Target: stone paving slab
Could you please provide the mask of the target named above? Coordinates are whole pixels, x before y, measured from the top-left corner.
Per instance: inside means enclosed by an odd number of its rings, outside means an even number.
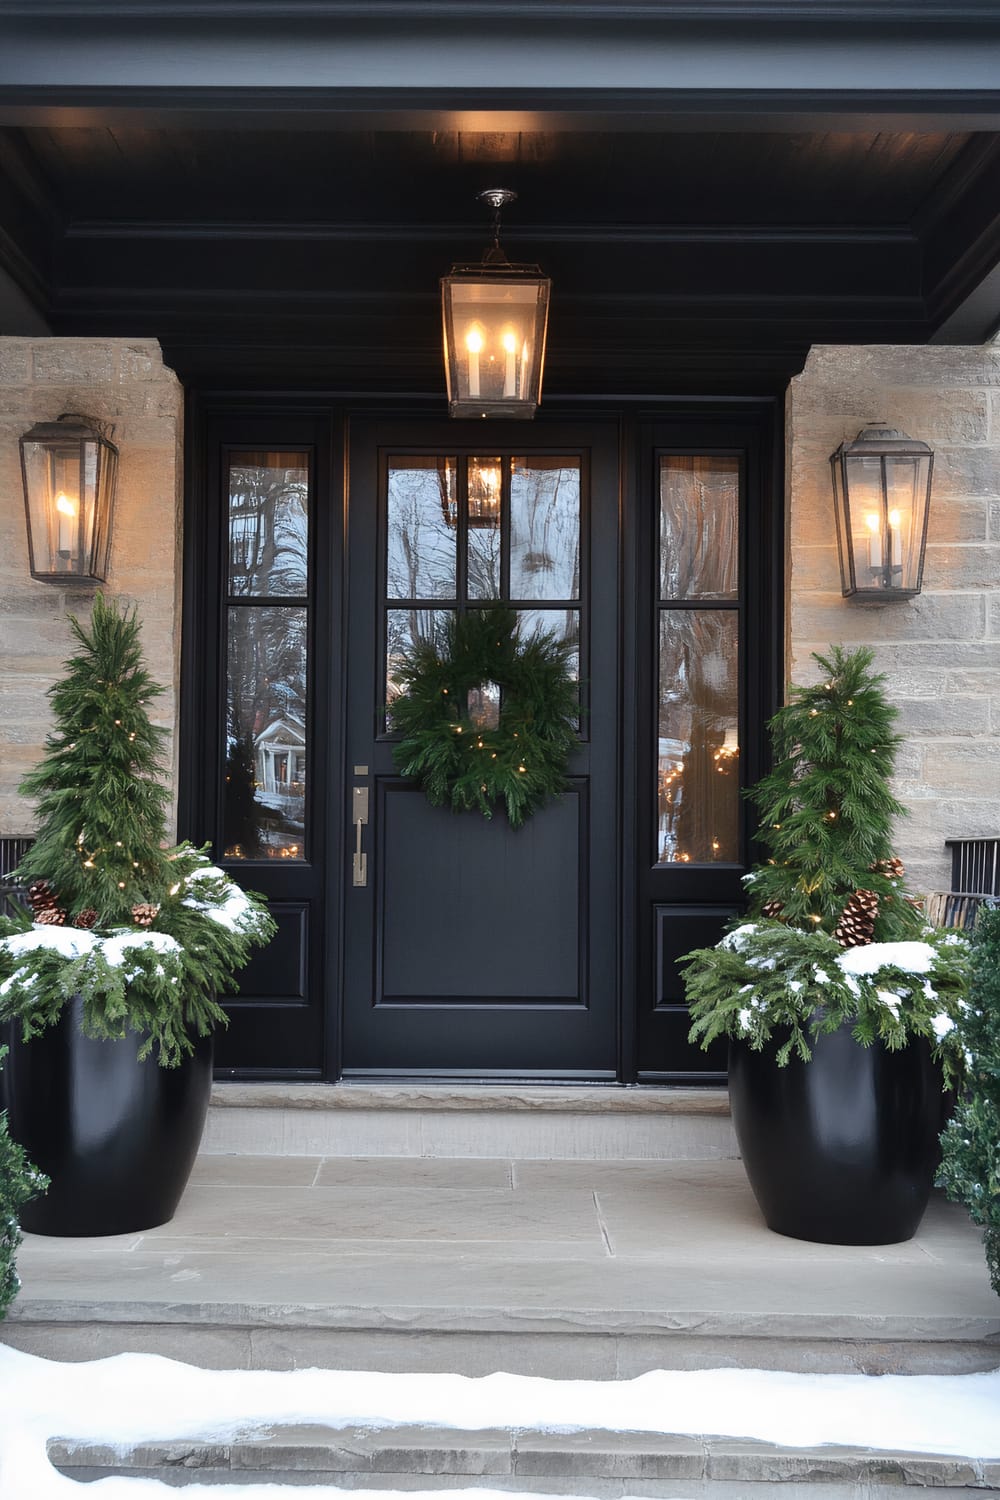
[[[738,1161],[629,1162],[221,1157],[203,1157],[173,1222],[140,1234],[88,1241],[26,1236],[17,1260],[23,1284],[0,1339],[35,1352],[77,1359],[134,1345],[217,1367],[225,1350],[235,1366],[287,1368],[316,1363],[485,1373],[489,1368],[622,1379],[656,1367],[753,1366],[790,1369],[953,1371],[1000,1367],[1000,1305],[989,1286],[979,1233],[957,1206],[936,1198],[916,1238],[899,1247],[818,1246],[772,1234],[761,1221]]]
[[[1000,1489],[1000,1463],[976,1462],[965,1458],[829,1446],[805,1449],[785,1448],[754,1441],[589,1431],[567,1434],[496,1431],[472,1432],[415,1427],[373,1431],[366,1428],[331,1429],[320,1426],[277,1427],[225,1443],[184,1441],[140,1445],[124,1453],[110,1446],[53,1441],[49,1446],[50,1460],[67,1474],[93,1476],[140,1472],[161,1477],[183,1471],[190,1479],[266,1480],[285,1473],[350,1487],[353,1481],[380,1475],[386,1487],[394,1487],[398,1475],[437,1480],[446,1477],[493,1484],[494,1479],[516,1479],[540,1493],[549,1492],[553,1482],[622,1480],[628,1489],[637,1482],[655,1481],[769,1485],[822,1484],[827,1495],[832,1487],[908,1486],[953,1491],[973,1488],[980,1493]]]

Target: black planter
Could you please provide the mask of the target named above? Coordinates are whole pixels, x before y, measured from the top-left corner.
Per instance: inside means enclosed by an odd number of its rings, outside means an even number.
[[[10,1051],[0,1075],[11,1136],[25,1147],[31,1161],[51,1178],[50,1190],[25,1206],[20,1217],[25,1231],[52,1236],[99,1236],[133,1232],[169,1221],[177,1208],[199,1146],[208,1107],[212,1075],[212,1037],[197,1040],[194,1054],[175,1068],[161,1068],[153,1058],[137,1062],[138,1036],[131,1032],[121,1042],[86,1038],[80,1027],[82,1002],[77,999],[65,1008],[56,1024],[25,1044],[16,1025],[5,1027]]]
[[[730,1042],[729,1087],[733,1122],[748,1178],[769,1229],[802,1240],[855,1245],[898,1243],[913,1237],[925,1210],[938,1160],[942,1110],[942,1081],[927,1042],[920,1039],[893,1053],[877,1042],[868,1048],[858,1045],[848,1024],[833,1033],[815,1038],[811,1063],[794,1058],[782,1069],[773,1060],[777,1045],[756,1053],[740,1040]]]

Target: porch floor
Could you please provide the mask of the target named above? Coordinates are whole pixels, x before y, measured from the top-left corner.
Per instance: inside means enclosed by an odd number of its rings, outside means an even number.
[[[1000,1367],[1000,1303],[989,1287],[978,1231],[959,1208],[936,1197],[916,1238],[905,1244],[863,1248],[816,1245],[777,1236],[764,1227],[738,1160],[616,1161],[202,1155],[174,1221],[157,1229],[113,1239],[65,1240],[26,1236],[17,1261],[23,1284],[0,1339],[40,1355],[88,1359],[129,1349],[160,1352],[208,1367],[443,1369],[478,1375],[498,1368],[544,1375],[624,1379],[655,1367],[737,1366],[780,1369],[954,1372]]]

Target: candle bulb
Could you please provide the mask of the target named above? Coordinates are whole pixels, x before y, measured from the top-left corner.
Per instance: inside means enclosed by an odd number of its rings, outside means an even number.
[[[480,394],[480,378],[479,357],[484,345],[484,340],[482,331],[478,325],[474,324],[469,329],[466,336],[466,345],[469,356],[468,392],[469,396],[478,398]]]
[[[870,569],[875,570],[881,569],[882,563],[881,521],[877,514],[873,513],[866,516],[866,524],[869,530],[868,549],[868,559]]]
[[[505,352],[505,372],[503,394],[504,398],[515,398],[517,394],[516,383],[516,357],[517,341],[515,332],[511,328],[503,332],[501,343]]]
[[[889,554],[890,566],[895,570],[901,568],[902,560],[901,516],[898,510],[889,511]]]
[[[59,493],[55,501],[55,507],[59,517],[58,524],[58,551],[65,556],[70,556],[73,551],[76,527],[75,525],[77,512],[75,502],[63,493]]]

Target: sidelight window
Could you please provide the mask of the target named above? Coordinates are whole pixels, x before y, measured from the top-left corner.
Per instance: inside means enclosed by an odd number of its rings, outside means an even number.
[[[733,863],[739,860],[739,660],[740,652],[739,537],[741,470],[737,457],[708,455],[662,454],[659,463],[659,548],[657,768],[657,864]]]
[[[223,844],[225,859],[305,859],[308,740],[309,528],[310,458],[308,450],[276,451],[236,449],[229,451],[227,468],[226,631],[227,678],[223,807]]]

